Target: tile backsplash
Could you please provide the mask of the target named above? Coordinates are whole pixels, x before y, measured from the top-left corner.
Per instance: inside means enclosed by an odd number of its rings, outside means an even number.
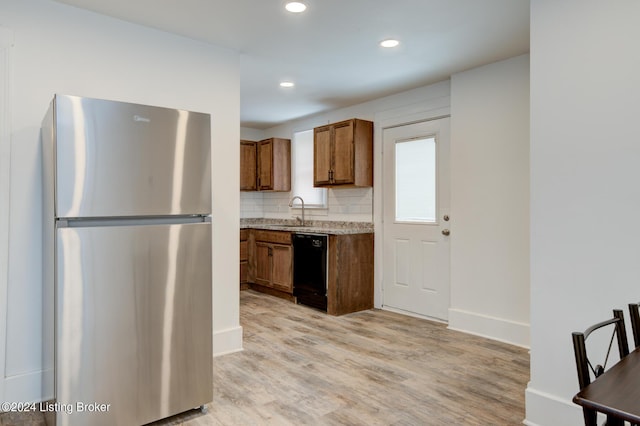
[[[305,209],[305,216],[311,219],[333,221],[373,222],[373,188],[328,189],[327,202],[327,209]],[[289,202],[292,197],[291,193],[273,192],[240,192],[240,218],[266,218],[289,219],[300,215],[300,209],[289,209]]]
[[[240,194],[240,218],[264,218],[264,208],[263,204],[264,194],[263,192],[255,192],[251,191],[247,192],[243,191]]]

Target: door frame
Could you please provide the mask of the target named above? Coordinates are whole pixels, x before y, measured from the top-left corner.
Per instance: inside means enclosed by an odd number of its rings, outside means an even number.
[[[383,227],[383,201],[382,192],[383,178],[382,168],[383,134],[385,129],[448,117],[451,115],[450,100],[450,85],[448,81],[438,85],[439,96],[435,93],[430,99],[426,99],[419,103],[385,111],[375,114],[374,139],[374,231],[374,308],[382,308],[383,296]]]

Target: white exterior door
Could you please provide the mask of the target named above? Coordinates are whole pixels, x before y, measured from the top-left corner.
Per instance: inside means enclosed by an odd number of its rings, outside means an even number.
[[[383,136],[383,308],[447,321],[450,296],[450,285],[449,208],[450,204],[449,137],[449,117],[440,119],[384,129]]]

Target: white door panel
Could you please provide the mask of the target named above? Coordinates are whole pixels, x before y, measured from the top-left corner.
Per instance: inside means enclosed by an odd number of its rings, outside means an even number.
[[[449,282],[450,272],[449,237],[442,232],[448,230],[449,200],[449,118],[441,119],[385,129],[383,135],[383,307],[447,321],[450,296]]]

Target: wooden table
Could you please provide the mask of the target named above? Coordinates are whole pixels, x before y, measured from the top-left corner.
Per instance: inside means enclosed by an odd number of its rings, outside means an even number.
[[[585,408],[609,415],[636,424],[640,424],[640,348],[632,352],[575,395],[573,402]]]

